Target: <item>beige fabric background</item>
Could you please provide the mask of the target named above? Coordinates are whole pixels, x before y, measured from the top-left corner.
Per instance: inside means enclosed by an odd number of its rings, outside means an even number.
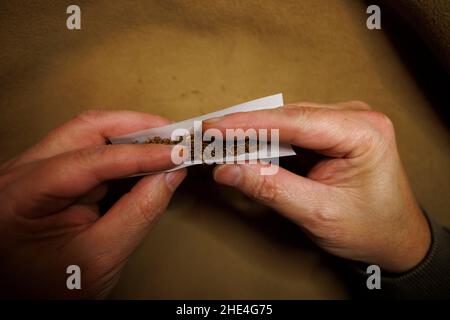
[[[440,222],[450,225],[449,133],[447,128],[395,46],[396,40],[387,36],[386,30],[370,31],[365,28],[366,4],[358,1],[319,0],[299,1],[76,1],[82,8],[82,31],[68,31],[65,26],[65,9],[72,1],[17,1],[0,4],[0,133],[1,161],[6,160],[32,144],[52,128],[89,108],[128,109],[153,113],[177,120],[216,110],[240,102],[283,91],[286,102],[305,101],[330,102],[354,99],[364,100],[391,117],[396,127],[401,154],[418,198],[425,208]],[[296,227],[230,190],[218,187],[212,182],[208,168],[197,168],[178,192],[165,215],[130,261],[113,295],[117,298],[341,298],[349,296],[346,286],[327,256],[313,246]]]

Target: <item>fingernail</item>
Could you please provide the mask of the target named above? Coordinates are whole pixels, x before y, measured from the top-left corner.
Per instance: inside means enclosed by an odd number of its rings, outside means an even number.
[[[211,118],[203,121],[204,123],[209,124],[221,121],[224,118],[222,117],[214,117],[216,118]]]
[[[214,172],[214,178],[216,182],[229,186],[233,186],[231,187],[237,186],[241,178],[241,169],[239,165],[221,165],[223,166],[216,167],[216,169]]]
[[[181,183],[186,175],[186,170],[179,170],[175,171],[169,172],[165,174],[166,183],[168,187],[172,192],[176,190],[177,188]]]

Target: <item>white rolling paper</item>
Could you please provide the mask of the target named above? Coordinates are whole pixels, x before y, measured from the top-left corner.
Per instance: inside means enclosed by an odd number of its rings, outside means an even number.
[[[229,114],[239,112],[245,112],[259,110],[276,108],[283,105],[283,97],[281,93],[270,96],[254,100],[240,104],[214,112],[161,127],[148,129],[116,137],[110,137],[109,139],[112,144],[143,143],[154,137],[169,138],[170,140],[172,132],[176,129],[183,128],[190,132],[192,132],[194,125],[194,121],[201,121],[212,118],[219,117]],[[280,144],[278,157],[291,156],[296,154],[289,144]],[[254,152],[247,155],[247,159],[251,160],[256,159],[273,158],[271,157],[264,157],[258,152]],[[196,164],[197,163],[185,163],[166,171],[166,172],[175,170]],[[227,157],[223,159],[226,161]]]

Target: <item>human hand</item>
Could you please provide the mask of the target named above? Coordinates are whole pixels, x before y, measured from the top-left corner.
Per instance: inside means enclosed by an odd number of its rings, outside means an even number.
[[[153,115],[124,111],[91,111],[86,112],[51,132],[40,142],[21,155],[0,166],[0,201],[1,205],[0,222],[0,279],[2,295],[7,296],[50,298],[79,297],[88,298],[98,298],[106,296],[118,280],[120,271],[133,251],[145,236],[157,217],[163,213],[174,191],[187,174],[185,170],[145,176],[103,216],[99,216],[97,203],[106,193],[106,181],[145,172],[163,170],[174,166],[171,160],[171,147],[164,145],[105,145],[106,137],[167,124],[167,120]],[[70,265],[78,265],[81,269],[81,290],[68,290],[66,286],[66,268]]]
[[[398,154],[392,122],[383,114],[371,111],[367,104],[360,102],[347,102],[333,105],[324,105],[309,103],[301,103],[268,110],[238,113],[203,122],[204,129],[216,128],[224,132],[228,128],[279,129],[280,141],[316,151],[328,157],[313,167],[305,178],[280,168],[275,175],[260,175],[260,164],[234,164],[217,166],[214,172],[216,182],[235,187],[250,196],[271,207],[297,224],[323,249],[340,257],[377,265],[390,272],[403,272],[411,269],[423,259],[428,251],[431,239],[428,223],[414,197]]]

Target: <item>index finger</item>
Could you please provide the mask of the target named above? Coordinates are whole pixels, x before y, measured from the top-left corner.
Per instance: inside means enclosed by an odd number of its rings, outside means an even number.
[[[162,126],[171,123],[167,119],[154,115],[146,113],[127,111],[90,110],[82,113],[73,119],[48,133],[42,140],[15,159],[12,160],[9,165],[15,166],[29,162],[52,157],[62,153],[93,146],[105,144],[107,138],[111,136],[120,135],[149,128]]]
[[[364,145],[360,140],[366,137],[366,130],[363,130],[363,126],[360,117],[356,116],[357,111],[298,106],[291,106],[287,107],[281,107],[274,109],[234,113],[220,118],[210,119],[203,122],[203,127],[205,130],[209,128],[216,128],[225,133],[227,129],[241,129],[245,130],[250,129],[278,129],[279,133],[280,141],[292,144],[300,147],[317,151],[328,156],[339,157],[351,157],[356,156]]]

